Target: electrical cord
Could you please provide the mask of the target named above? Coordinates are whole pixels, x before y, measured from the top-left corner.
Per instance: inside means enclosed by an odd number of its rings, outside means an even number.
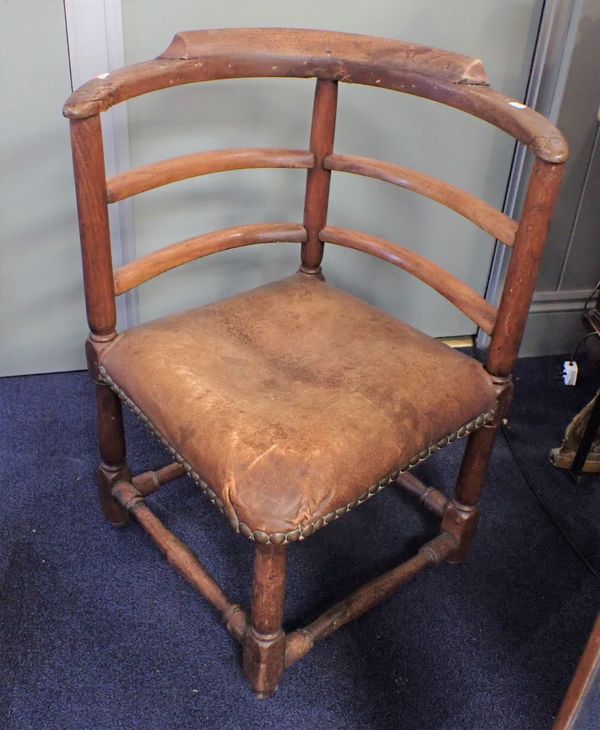
[[[589,338],[594,336],[598,336],[598,333],[596,331],[592,331],[583,336],[579,341],[576,346],[570,358],[569,362],[572,364],[582,344]]]
[[[548,507],[535,487],[532,480],[527,471],[517,456],[506,427],[502,425],[501,430],[506,443],[513,459],[516,465],[524,479],[529,489],[539,504],[542,510],[557,530],[563,539],[573,552],[585,566],[594,577],[600,582],[600,574],[587,559],[566,533],[561,525],[556,519]]]
[[[598,336],[598,332],[595,330],[587,334],[582,337],[577,344],[570,358],[569,362],[573,363],[576,356],[582,344],[589,338],[594,336]],[[589,306],[592,301],[597,293],[600,293],[600,279],[593,289],[585,302],[583,307],[583,311],[584,315],[590,308]]]

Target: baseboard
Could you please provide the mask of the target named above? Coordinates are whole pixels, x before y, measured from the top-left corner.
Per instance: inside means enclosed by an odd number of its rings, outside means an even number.
[[[543,291],[535,292],[529,312],[535,313],[553,311],[577,311],[582,313],[585,305],[591,293],[591,289],[578,289],[574,290],[552,291]]]
[[[474,335],[468,335],[466,336],[458,336],[439,338],[438,339],[445,344],[450,347],[456,349],[466,348],[470,348],[474,346]]]

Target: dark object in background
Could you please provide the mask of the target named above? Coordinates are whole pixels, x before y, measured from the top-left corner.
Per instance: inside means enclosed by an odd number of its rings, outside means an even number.
[[[550,456],[554,466],[572,471],[574,476],[578,476],[581,472],[588,473],[600,473],[600,390],[593,399],[572,419],[565,432],[565,436],[560,447],[552,449]]]
[[[550,456],[552,462],[556,467],[570,470],[572,476],[576,481],[582,472],[587,473],[600,473],[600,390],[594,398],[575,416],[567,427],[563,441],[559,448],[552,449]],[[596,297],[594,305],[588,309],[588,305],[594,298],[600,288],[600,281],[592,292],[584,308],[584,320],[593,330],[580,341],[570,359],[571,364],[580,346],[585,344],[587,359],[591,368],[596,374],[600,374],[600,300]]]

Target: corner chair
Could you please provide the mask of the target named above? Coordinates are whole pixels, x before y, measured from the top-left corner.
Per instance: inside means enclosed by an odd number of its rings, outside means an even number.
[[[491,88],[480,60],[403,42],[350,34],[298,29],[226,29],[178,33],[159,58],[101,75],[74,92],[63,109],[70,121],[88,323],[87,358],[96,393],[101,464],[98,471],[100,503],[108,522],[123,526],[132,515],[181,574],[217,609],[230,633],[242,644],[244,673],[258,697],[274,693],[285,669],[309,652],[314,644],[371,608],[425,568],[465,559],[476,531],[480,496],[497,428],[508,409],[512,392],[511,372],[517,356],[550,219],[560,184],[568,147],[558,130],[537,112]],[[221,79],[273,76],[317,79],[308,149],[233,149],[184,155],[106,178],[100,114],[128,99],[174,86]],[[513,220],[481,199],[444,182],[396,164],[333,152],[338,89],[347,82],[412,94],[454,107],[500,128],[529,148],[535,157],[520,220]],[[306,170],[305,206],[302,221],[253,224],[207,233],[168,246],[116,268],[112,266],[108,206],[145,191],[194,176],[236,169],[281,167]],[[392,485],[413,495],[420,506],[440,519],[440,532],[407,561],[367,583],[305,627],[286,634],[283,629],[287,550]],[[373,235],[326,224],[330,179],[334,171],[382,180],[432,199],[467,218],[512,252],[502,297],[497,309],[463,282],[419,254]],[[241,246],[276,242],[300,246],[300,268],[288,278],[229,299],[116,333],[116,298],[166,271],[211,254]],[[321,267],[326,244],[354,249],[381,258],[429,284],[491,337],[485,366],[325,282]],[[185,474],[194,481],[235,531],[255,545],[252,603],[249,614],[227,597],[196,556],[155,517],[145,499],[165,484]],[[122,402],[136,414],[164,446],[172,462],[154,471],[132,476],[126,460]],[[413,467],[462,437],[468,440],[452,499],[411,475]]]

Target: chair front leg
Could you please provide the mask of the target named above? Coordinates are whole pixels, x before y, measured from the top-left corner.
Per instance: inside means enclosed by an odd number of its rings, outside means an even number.
[[[498,406],[493,422],[485,426],[469,436],[456,484],[454,498],[446,510],[442,523],[442,530],[451,533],[458,543],[458,548],[448,562],[459,563],[465,559],[475,536],[479,515],[479,500],[484,486],[490,459],[497,431],[508,411],[512,397],[513,387],[511,377],[494,377]]]
[[[489,460],[491,455],[498,426],[495,422],[487,426],[485,426],[469,436],[462,461],[455,489],[455,499],[459,504],[469,508],[477,507],[485,482]]]
[[[128,520],[128,512],[113,499],[111,492],[113,485],[120,480],[131,481],[131,474],[126,462],[126,453],[124,429],[121,403],[119,399],[108,386],[97,382],[96,387],[96,394],[99,446],[101,461],[98,471],[98,480],[100,504],[103,512],[108,521],[115,526],[124,526]]]
[[[493,424],[488,427],[484,427],[469,436],[459,473],[455,489],[455,496],[450,502],[445,511],[441,527],[442,532],[450,532],[457,542],[457,549],[447,561],[451,563],[459,563],[465,560],[476,533],[479,515],[479,500],[485,481],[489,461],[498,425]]]
[[[284,670],[286,637],[282,627],[284,611],[287,547],[282,545],[257,544],[255,550],[251,624],[244,641],[243,658],[244,672],[258,698],[267,698],[275,692]]]

